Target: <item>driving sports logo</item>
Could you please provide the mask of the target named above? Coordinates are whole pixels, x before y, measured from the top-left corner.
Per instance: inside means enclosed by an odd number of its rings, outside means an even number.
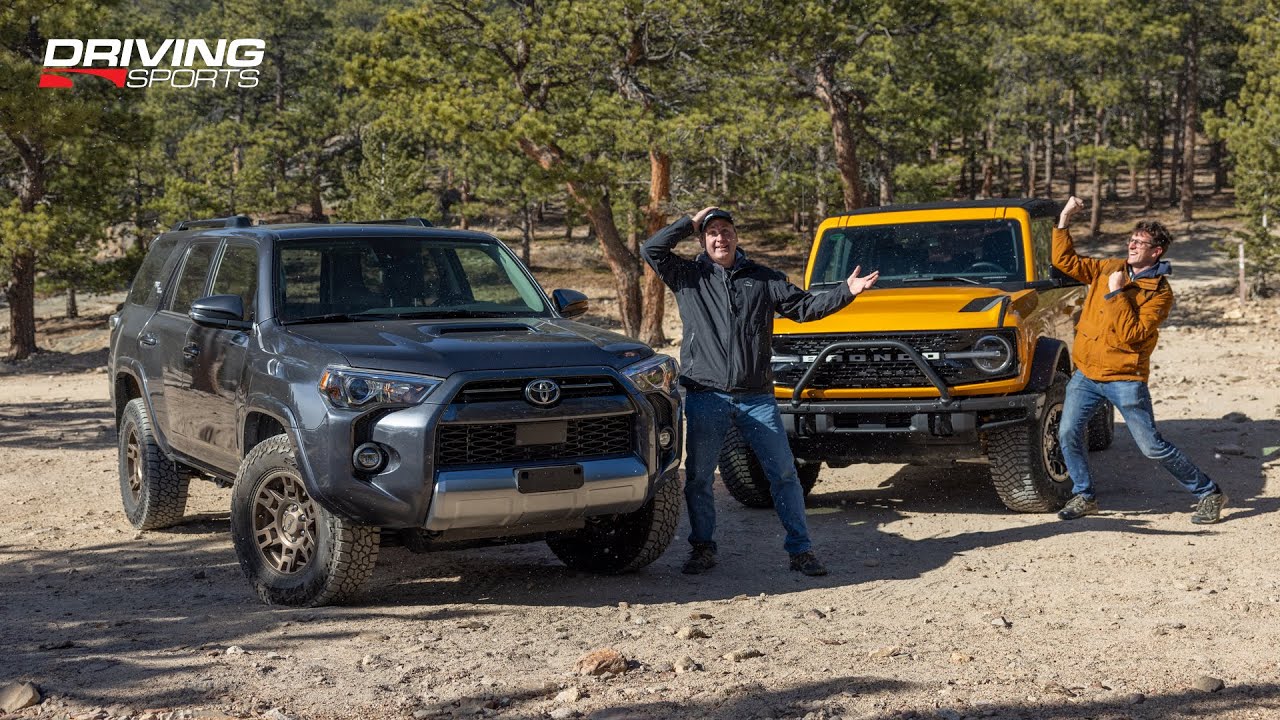
[[[177,88],[254,88],[259,84],[259,69],[265,54],[265,42],[260,39],[220,39],[213,41],[201,39],[166,38],[157,44],[143,39],[64,39],[49,39],[39,84],[40,88],[71,88],[81,78],[92,76],[110,82],[119,88],[145,88],[159,85]]]

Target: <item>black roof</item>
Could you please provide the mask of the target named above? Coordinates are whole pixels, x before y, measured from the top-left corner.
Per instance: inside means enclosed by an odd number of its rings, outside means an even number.
[[[1051,200],[1039,198],[991,198],[976,200],[952,200],[924,203],[902,204],[862,208],[835,216],[836,217],[893,212],[945,209],[1017,207],[1026,210],[1031,217],[1055,217],[1060,213],[1062,204]]]

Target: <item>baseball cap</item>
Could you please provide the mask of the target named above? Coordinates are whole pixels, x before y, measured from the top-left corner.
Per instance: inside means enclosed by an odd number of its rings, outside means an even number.
[[[697,230],[698,234],[703,234],[708,223],[715,219],[722,219],[731,224],[733,224],[732,216],[728,211],[718,208],[710,211],[703,219],[701,225]]]

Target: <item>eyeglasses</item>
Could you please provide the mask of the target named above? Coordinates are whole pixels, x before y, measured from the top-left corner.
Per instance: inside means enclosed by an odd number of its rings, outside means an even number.
[[[1155,246],[1155,244],[1149,241],[1132,238],[1128,240],[1128,246],[1147,247],[1147,248]]]

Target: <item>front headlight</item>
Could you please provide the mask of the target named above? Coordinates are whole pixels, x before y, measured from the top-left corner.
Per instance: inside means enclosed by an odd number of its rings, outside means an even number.
[[[643,392],[659,391],[673,394],[679,371],[679,365],[675,359],[663,354],[658,354],[623,370],[623,374]]]
[[[380,373],[361,371],[343,367],[328,367],[319,381],[319,390],[334,407],[348,409],[363,409],[381,405],[415,405],[420,403],[437,387],[442,383],[441,379],[427,376]]]
[[[1014,358],[1013,348],[1007,339],[998,335],[987,335],[982,337],[974,344],[973,349],[969,356],[976,367],[987,374],[997,374],[1010,368]]]

